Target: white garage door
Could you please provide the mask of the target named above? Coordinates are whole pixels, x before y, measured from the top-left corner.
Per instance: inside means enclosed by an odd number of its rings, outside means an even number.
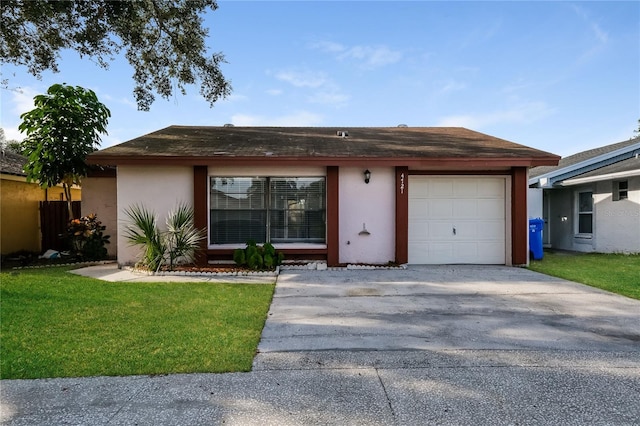
[[[505,264],[505,179],[498,177],[453,177],[409,176],[408,261],[412,264]]]

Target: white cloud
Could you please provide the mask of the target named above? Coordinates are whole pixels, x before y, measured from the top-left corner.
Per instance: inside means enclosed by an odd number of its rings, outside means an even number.
[[[273,96],[278,96],[282,94],[283,92],[283,90],[279,89],[270,89],[266,91],[267,94]]]
[[[309,71],[293,71],[290,70],[286,71],[280,71],[275,76],[277,79],[291,84],[296,87],[304,87],[317,88],[327,83],[327,78],[325,74],[321,72]]]
[[[597,40],[600,44],[604,44],[608,42],[609,37],[607,32],[602,29],[598,23],[591,19],[591,18],[585,9],[576,5],[571,5],[576,13],[589,27],[593,35]]]
[[[543,102],[530,102],[528,103],[523,103],[507,109],[475,114],[455,115],[441,118],[437,125],[447,127],[464,127],[472,129],[481,129],[487,126],[508,123],[518,123],[525,124],[534,122],[552,113],[554,111]]]
[[[343,52],[348,49],[343,45],[338,43],[325,41],[316,43],[310,45],[311,48],[319,50],[330,53],[339,53]]]
[[[329,104],[339,106],[346,104],[350,100],[350,96],[337,92],[327,92],[321,91],[316,93],[308,98],[309,102],[313,103],[322,104]]]
[[[316,49],[327,53],[336,54],[336,58],[340,60],[351,59],[357,60],[366,68],[376,68],[392,64],[400,61],[403,56],[402,52],[390,48],[385,45],[378,45],[374,46],[366,45],[347,46],[333,42],[320,42],[309,45],[312,49]]]
[[[18,116],[26,112],[31,110],[35,107],[33,98],[42,92],[34,88],[28,87],[23,87],[12,91],[11,102],[12,106],[11,111]]]
[[[362,61],[363,65],[370,68],[375,68],[396,63],[402,59],[402,53],[398,51],[394,51],[385,46],[354,46],[343,53],[339,55],[339,59],[348,58],[356,59]]]
[[[310,89],[314,92],[304,97],[308,102],[318,104],[327,104],[337,106],[343,106],[351,97],[344,94],[339,86],[330,78],[324,72],[307,70],[300,71],[294,70],[283,70],[274,74],[278,80],[286,82],[297,88],[304,89]],[[281,92],[271,93],[269,94],[280,94]]]
[[[116,103],[127,106],[133,109],[137,110],[137,104],[131,99],[126,97],[116,98],[108,94],[104,93],[100,95],[100,101],[103,103],[109,108],[109,103]]]
[[[317,126],[321,124],[323,120],[322,116],[308,111],[300,111],[292,114],[275,117],[268,117],[256,115],[236,114],[232,116],[231,121],[234,125],[241,126],[265,126],[300,127]]]
[[[231,93],[230,95],[223,99],[223,101],[228,102],[238,102],[245,101],[249,99],[249,97],[245,95],[236,93]]]
[[[10,91],[9,101],[3,95],[3,110],[1,126],[5,132],[6,140],[23,140],[26,134],[19,132],[18,127],[21,122],[20,115],[35,108],[33,98],[37,95],[43,93],[39,90],[31,87],[22,87]]]
[[[605,48],[609,40],[609,36],[607,32],[601,28],[599,24],[590,17],[586,10],[573,4],[573,8],[575,12],[584,22],[587,26],[592,37],[595,40],[591,46],[583,53],[579,59],[580,62],[587,60]]]
[[[437,91],[441,94],[444,94],[465,89],[467,86],[466,84],[455,80],[449,80],[444,83],[444,85]]]

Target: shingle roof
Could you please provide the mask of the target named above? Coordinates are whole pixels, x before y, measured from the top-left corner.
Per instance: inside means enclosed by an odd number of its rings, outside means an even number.
[[[15,175],[20,176],[26,176],[26,174],[23,170],[23,166],[27,163],[27,158],[21,155],[8,150],[3,150],[0,156],[0,171],[5,174]]]
[[[562,158],[559,162],[557,166],[541,166],[535,167],[530,170],[530,178],[534,178],[581,162],[621,149],[640,142],[640,137],[638,137],[633,139],[596,148],[580,152],[567,157]]]
[[[560,158],[555,155],[467,129],[435,127],[425,128],[391,128],[267,127],[221,127],[171,126],[89,155],[88,161],[95,164],[119,164],[127,161],[161,159],[180,159],[197,158],[211,161],[222,158],[265,159],[287,158],[292,159],[400,159],[407,158],[490,159],[498,157],[505,159],[532,159],[540,164],[554,164]],[[345,130],[349,135],[343,138],[337,134]]]

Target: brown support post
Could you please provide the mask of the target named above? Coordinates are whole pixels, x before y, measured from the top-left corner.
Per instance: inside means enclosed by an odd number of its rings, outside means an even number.
[[[194,212],[194,224],[197,229],[204,229],[207,235],[200,243],[200,248],[196,254],[195,258],[197,266],[206,266],[208,262],[207,257],[208,238],[207,221],[207,188],[208,166],[194,166],[193,170],[194,186],[193,184],[194,196],[193,204]]]
[[[396,263],[405,265],[408,261],[408,167],[396,167],[395,173],[396,175],[395,220],[395,241]]]
[[[339,168],[336,166],[327,166],[326,189],[327,203],[326,207],[327,217],[327,235],[326,239],[327,249],[327,262],[328,266],[339,266]]]
[[[512,265],[526,265],[528,260],[529,253],[527,241],[528,227],[527,196],[528,189],[527,174],[527,167],[514,167],[511,174],[512,182],[511,188],[512,208]]]

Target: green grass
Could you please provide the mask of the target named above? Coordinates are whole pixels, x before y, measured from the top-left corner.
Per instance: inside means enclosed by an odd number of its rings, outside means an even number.
[[[183,373],[250,371],[274,290],[274,285],[194,283],[111,283],[68,273],[69,267],[26,270],[0,273],[0,378],[6,379]]]
[[[585,284],[632,298],[640,299],[640,255],[553,252],[545,251],[543,259],[539,261],[531,260],[530,269],[538,272]]]

